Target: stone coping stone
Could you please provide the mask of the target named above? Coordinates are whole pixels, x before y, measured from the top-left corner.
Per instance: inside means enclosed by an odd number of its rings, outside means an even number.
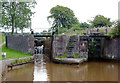
[[[53,61],[56,62],[62,63],[75,64],[79,64],[84,62],[84,58],[54,58]]]
[[[0,60],[0,83],[1,83],[3,75],[5,75],[8,70],[8,65],[12,64],[10,63],[16,60],[18,58],[15,59],[10,59],[4,60]],[[35,58],[32,56],[27,56],[29,57],[19,58],[19,60],[24,59],[31,58]]]

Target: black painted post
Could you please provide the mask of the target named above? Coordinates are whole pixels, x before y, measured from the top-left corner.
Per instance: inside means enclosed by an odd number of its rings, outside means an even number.
[[[31,34],[34,34],[33,30],[32,32],[31,30]]]
[[[97,32],[99,32],[99,29],[97,27]]]
[[[51,50],[50,61],[54,60],[53,59],[53,43],[55,31],[52,32],[52,37],[51,46]]]
[[[107,29],[105,29],[105,34],[107,34]]]
[[[7,46],[7,35],[6,37],[6,48]]]

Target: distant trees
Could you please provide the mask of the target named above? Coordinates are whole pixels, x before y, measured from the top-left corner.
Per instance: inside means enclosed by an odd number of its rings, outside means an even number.
[[[68,28],[68,29],[72,27],[74,25],[72,24],[77,24],[78,23],[78,19],[75,17],[74,13],[70,8],[57,5],[58,6],[54,7],[50,10],[51,15],[49,17],[48,15],[48,20],[50,23],[49,19],[51,18],[53,20],[52,23],[52,28],[57,28],[61,27]]]
[[[84,22],[79,24],[81,28],[91,27],[90,26],[88,23]]]
[[[32,12],[31,8],[34,8],[36,3],[37,2],[20,2],[17,0],[13,0],[16,2],[9,2],[11,1],[6,2],[2,2],[2,23],[0,23],[1,26],[5,29],[12,29],[12,33],[13,35],[15,28],[17,33],[17,29],[20,29],[23,33],[23,29],[26,28],[30,27],[31,23],[31,16],[35,13],[33,12]]]
[[[43,32],[47,32],[47,30],[43,30]]]
[[[98,15],[96,16],[95,16],[93,21],[89,22],[93,25],[92,26],[96,27],[109,26],[109,27],[112,26],[112,21],[111,23],[110,18],[107,18],[102,15]]]

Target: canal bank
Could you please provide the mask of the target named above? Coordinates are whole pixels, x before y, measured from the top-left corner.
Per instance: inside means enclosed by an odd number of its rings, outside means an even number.
[[[53,57],[54,58],[87,58],[85,59],[92,58],[99,58],[115,60],[120,60],[120,51],[119,53],[120,45],[120,37],[112,38],[109,36],[103,36],[95,35],[85,36],[75,35],[71,36],[63,35],[56,35],[52,36],[43,40],[42,40],[45,43],[39,42],[40,43],[39,47],[43,45],[43,52],[51,61]],[[6,46],[9,48],[26,53],[29,53],[34,54],[36,49],[35,50],[35,46],[37,43],[35,43],[35,39],[33,38],[37,38],[32,35],[11,35],[6,37]],[[41,39],[41,35],[39,39],[39,41],[41,41]],[[40,35],[36,36],[39,37],[39,36]],[[19,40],[16,40],[17,39]],[[26,40],[23,40],[24,39]],[[37,50],[38,52],[38,49]]]
[[[8,71],[8,65],[11,65],[11,63],[16,61],[16,59],[9,59],[7,60],[1,60],[0,63],[0,67],[1,65],[0,70],[0,80],[2,80],[2,78]],[[33,58],[35,57],[31,56],[29,57],[19,58],[19,60],[24,60],[30,58],[34,59]]]
[[[118,81],[118,74],[119,72],[118,67],[119,63],[117,62],[109,61],[88,61],[83,64],[75,65],[70,65],[58,64],[51,62],[43,60],[45,55],[34,55],[35,63],[33,64],[29,64],[20,66],[17,68],[11,69],[13,70],[8,70],[4,76],[3,77],[3,81]]]
[[[61,64],[58,64],[44,62],[43,57],[44,56],[35,55],[36,59],[35,61],[39,63],[31,65],[33,70],[30,70],[33,72],[29,73],[31,75],[30,80],[36,81],[45,81],[41,79],[38,78],[47,78],[47,81],[67,81],[65,80],[70,81],[68,80],[75,81],[77,80],[82,81],[118,81],[118,63],[114,62],[103,62],[105,61],[99,62],[89,62],[89,61],[83,64],[80,64],[80,67],[71,65],[70,65],[66,67],[69,67],[69,73],[66,73],[67,70],[66,69],[62,71],[63,68],[67,66],[65,65]],[[71,58],[77,59],[76,58],[80,59],[81,58],[89,59],[90,56],[89,55],[88,49],[90,50],[90,48],[93,50],[93,47],[87,48],[89,47],[88,42],[89,44],[88,36],[81,36],[77,35],[75,36],[70,36],[72,37],[64,36],[54,36],[52,44],[50,39],[47,39],[47,41],[45,41],[45,56],[51,60],[51,62],[53,58],[61,58],[62,62],[64,58],[67,58],[68,62]],[[114,39],[107,39],[107,42],[103,37],[101,41],[101,35],[99,40],[99,37],[96,37],[91,40],[92,42],[91,46],[93,45],[95,50],[94,49],[92,58],[96,59],[96,57],[101,58],[106,58],[106,60],[115,60],[120,58],[119,56],[120,42],[120,38]],[[83,71],[79,73],[78,77],[77,77],[73,74],[77,71]],[[4,77],[9,81],[10,80],[14,80],[15,76],[13,75],[14,78],[8,77]],[[63,72],[65,73],[61,73],[67,77],[62,78],[59,74],[59,73]],[[17,74],[18,76],[16,80],[25,80],[24,78],[22,79],[18,79],[22,76],[19,76],[19,74]],[[61,80],[51,76],[59,76],[61,77]],[[111,74],[106,74],[109,73],[115,74],[114,77],[111,76],[107,76]],[[87,65],[87,69],[86,67],[86,66],[81,70],[81,69],[86,63]],[[31,44],[27,44],[29,49],[31,48],[30,46]],[[74,70],[74,66],[76,68],[78,68],[78,70]],[[74,72],[70,74],[69,74],[73,69],[74,71]],[[97,42],[100,45],[94,46],[96,45]],[[100,70],[102,74],[98,73]],[[57,73],[58,71],[58,74],[56,75],[53,74]],[[84,76],[82,79],[82,75],[84,74]],[[54,68],[57,67],[58,65],[58,69]],[[102,48],[105,46],[106,46],[104,49]],[[55,67],[50,67],[54,65]],[[64,65],[60,67],[59,67],[60,65]],[[19,72],[19,69],[17,69],[18,71],[16,72]],[[7,75],[9,76],[9,71]],[[32,40],[32,45],[33,45],[33,41]],[[43,73],[43,77],[42,77],[42,73]],[[72,76],[72,78],[70,77],[68,76]],[[19,42],[16,43],[20,44]],[[25,71],[23,70],[22,70],[23,72]],[[35,72],[37,74],[34,74]],[[23,42],[22,39],[21,41]],[[49,67],[48,69],[46,68]],[[49,69],[52,68],[54,69]],[[40,75],[41,77],[38,76]],[[106,76],[108,77],[103,77]],[[94,43],[93,41],[94,39]],[[31,51],[30,49],[29,51]],[[85,67],[86,69],[84,69]],[[80,76],[80,80],[79,78]],[[96,51],[97,50],[99,51]],[[102,54],[104,55],[101,55]],[[105,64],[107,65],[104,65]],[[98,66],[99,65],[101,66]],[[70,67],[71,66],[71,69]],[[23,68],[24,70],[24,67]],[[101,69],[98,69],[99,68]],[[13,70],[14,72],[14,69]],[[12,70],[11,71],[12,73]],[[102,75],[103,74],[105,75]],[[34,78],[33,76],[34,75]],[[85,77],[86,76],[88,77]],[[95,78],[92,78],[93,77]],[[29,78],[28,79],[29,81]]]
[[[49,62],[43,62],[34,64],[30,64],[22,66],[19,68],[11,70],[10,69],[4,77],[3,76],[4,81],[118,81],[118,63],[116,62],[105,62],[93,61],[89,61],[91,62],[87,62],[83,64],[79,64],[81,65],[79,67],[75,65],[69,65],[57,64]]]
[[[111,38],[110,36],[83,36],[78,35],[70,36],[63,35],[61,36],[54,36],[53,44],[52,57],[55,58],[79,58],[96,59],[113,60],[117,60],[119,61],[120,59],[120,55],[119,57],[120,53],[119,51],[120,47],[120,37]]]

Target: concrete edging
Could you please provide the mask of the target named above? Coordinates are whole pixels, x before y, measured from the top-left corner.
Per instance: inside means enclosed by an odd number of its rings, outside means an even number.
[[[8,65],[12,64],[10,63],[12,62],[16,60],[17,59],[9,59],[7,60],[1,60],[0,63],[0,67],[1,65],[0,70],[0,83],[2,81],[2,77],[7,73],[8,69]],[[19,58],[19,60],[24,59],[22,60],[29,58],[35,59],[33,58],[35,57],[31,56],[29,57]]]

